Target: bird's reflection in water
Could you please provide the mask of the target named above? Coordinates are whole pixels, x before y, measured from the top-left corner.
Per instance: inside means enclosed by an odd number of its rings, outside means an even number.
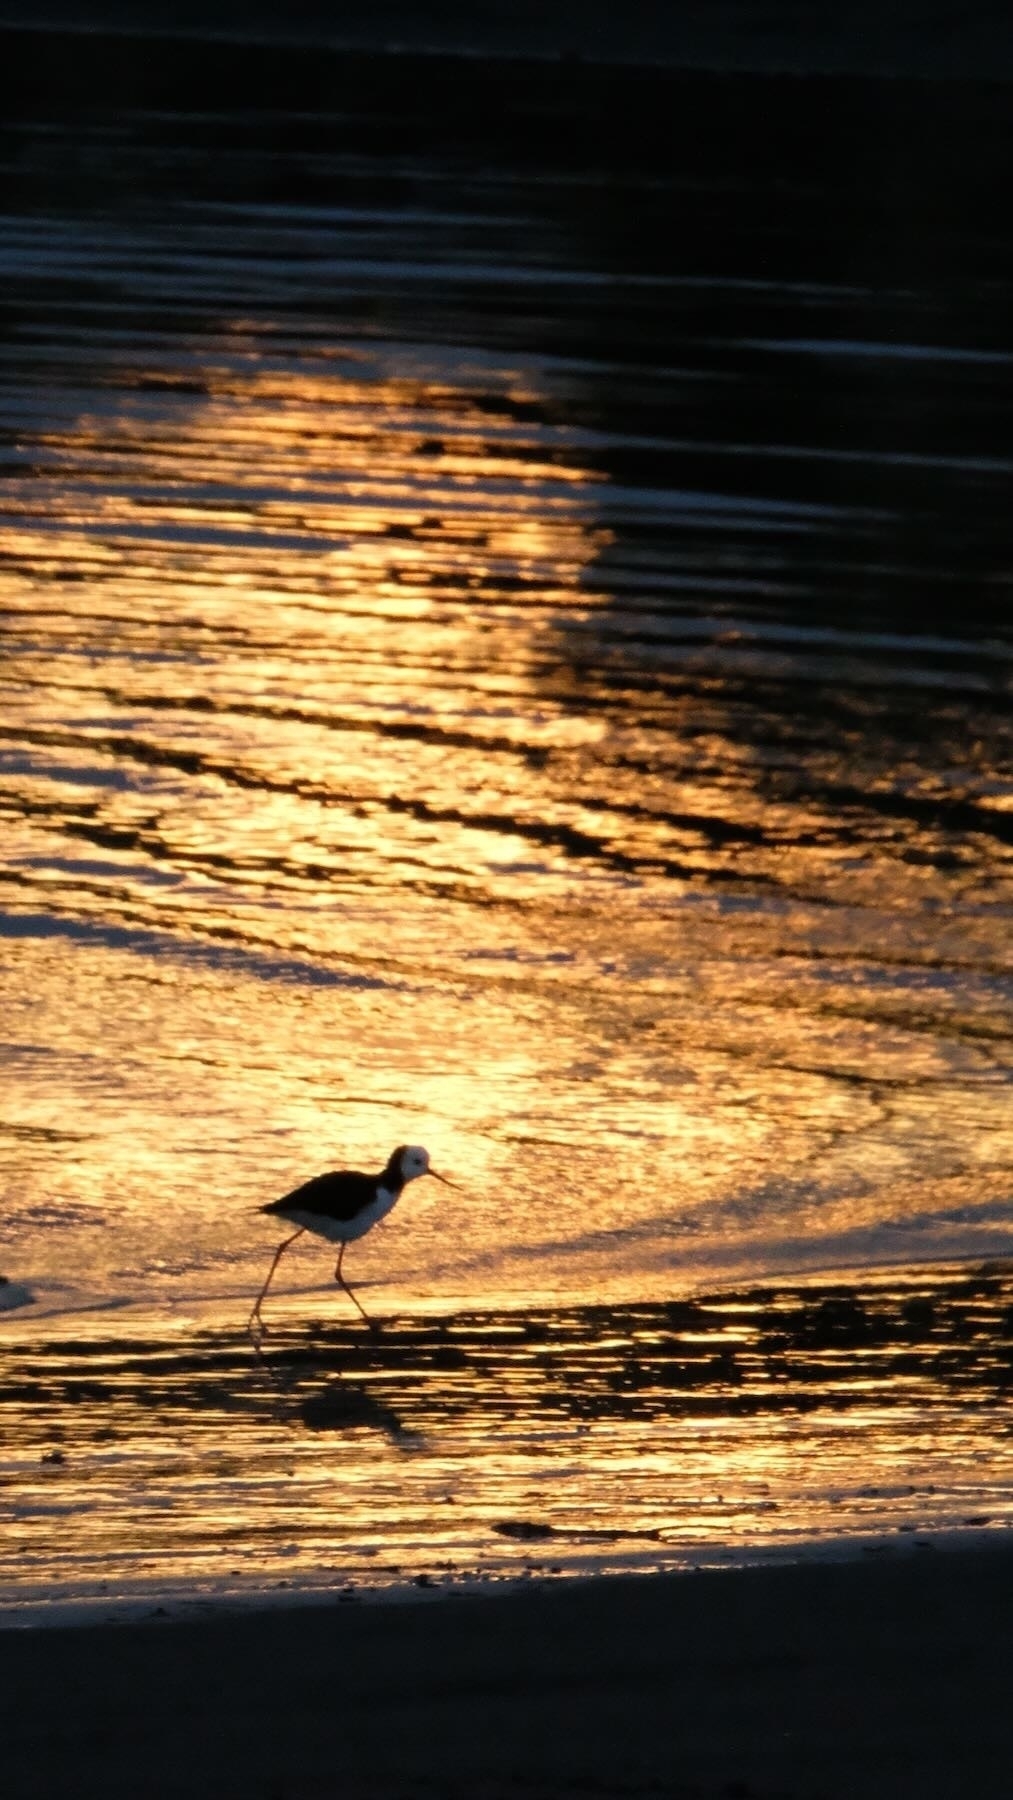
[[[314,1433],[346,1431],[365,1428],[381,1432],[390,1442],[404,1448],[423,1444],[424,1438],[418,1429],[407,1425],[403,1416],[387,1399],[378,1399],[361,1381],[350,1380],[342,1374],[320,1381],[319,1361],[314,1359],[312,1375],[306,1353],[293,1355],[290,1349],[284,1360],[268,1357],[255,1339],[256,1364],[269,1381],[276,1411],[290,1423],[299,1423]],[[306,1392],[307,1380],[313,1383],[311,1392]]]
[[[390,1319],[371,1333],[353,1325],[313,1322],[265,1341],[257,1331],[248,1335],[258,1369],[270,1384],[278,1414],[315,1432],[338,1432],[366,1427],[378,1431],[400,1448],[425,1447],[429,1425],[437,1425],[446,1415],[448,1379],[453,1389],[455,1375],[467,1384],[474,1360],[475,1344],[450,1342],[448,1334],[455,1322]],[[383,1399],[374,1390],[373,1381],[381,1385]]]
[[[421,1433],[407,1425],[397,1410],[386,1401],[378,1398],[362,1385],[337,1379],[297,1403],[295,1413],[305,1427],[313,1432],[336,1432],[364,1428],[381,1432],[393,1443],[406,1449],[422,1443]]]

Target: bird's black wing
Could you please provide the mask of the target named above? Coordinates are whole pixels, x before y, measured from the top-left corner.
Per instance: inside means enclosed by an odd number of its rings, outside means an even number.
[[[282,1216],[303,1210],[341,1221],[351,1219],[375,1197],[376,1179],[356,1171],[339,1171],[315,1176],[288,1194],[262,1208],[263,1212]]]

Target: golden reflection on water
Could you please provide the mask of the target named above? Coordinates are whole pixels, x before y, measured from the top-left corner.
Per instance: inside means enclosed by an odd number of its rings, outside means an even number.
[[[868,1287],[756,1290],[698,1303],[396,1321],[379,1338],[335,1324],[278,1329],[258,1364],[242,1335],[207,1327],[112,1339],[106,1326],[48,1345],[9,1343],[3,1352],[4,1534],[0,1594],[8,1604],[284,1588],[361,1589],[424,1577],[443,1586],[512,1575],[681,1567],[694,1562],[750,1558],[848,1539],[882,1549],[932,1541],[940,1532],[1011,1529],[1009,1390],[1013,1288],[1008,1272],[938,1271]]]
[[[10,731],[52,751],[58,772],[33,771],[22,783],[33,849],[48,807],[60,832],[99,838],[135,904],[174,925],[182,903],[189,928],[221,929],[233,903],[301,886],[417,886],[448,894],[505,876],[513,893],[525,854],[524,831],[510,835],[509,816],[542,818],[543,795],[526,759],[542,734],[527,702],[539,631],[595,553],[596,529],[582,495],[589,472],[540,455],[526,433],[520,460],[503,455],[496,428],[467,397],[419,382],[408,396],[397,378],[258,378],[255,372],[187,407],[176,427],[116,413],[47,448],[60,460],[60,478],[37,481],[36,509],[47,531],[14,531],[0,599],[32,622]],[[133,886],[130,850],[172,880]],[[548,720],[546,740],[573,738],[574,721]],[[318,941],[300,934],[299,948],[336,949],[331,933]],[[456,457],[431,452],[444,439],[460,441]],[[77,806],[56,812],[70,780]],[[37,606],[41,582],[60,604]],[[485,804],[498,815],[492,846]],[[427,432],[420,474],[419,418]]]
[[[866,1534],[887,1544],[1009,1525],[1010,1277],[937,1267],[1010,1254],[1009,729],[1001,632],[925,633],[932,496],[975,497],[974,430],[1002,436],[981,396],[921,363],[952,485],[918,488],[882,388],[839,395],[826,368],[774,378],[741,349],[757,333],[883,338],[880,296],[790,280],[690,283],[708,323],[694,336],[681,277],[654,267],[629,310],[610,232],[544,211],[541,180],[467,177],[470,224],[453,223],[461,178],[426,164],[416,207],[374,209],[376,164],[326,151],[314,179],[369,214],[267,210],[229,129],[204,204],[152,216],[192,124],[176,119],[89,143],[116,177],[81,239],[82,189],[41,217],[30,129],[19,241],[36,283],[13,298],[0,595],[5,1099],[0,1120],[4,1271],[35,1287],[37,1305],[0,1319],[0,1591],[13,1599],[492,1577],[508,1571],[672,1566]],[[349,1256],[348,1272],[385,1331],[370,1340],[331,1280],[333,1257],[315,1242],[295,1246],[270,1297],[266,1365],[239,1332],[278,1238],[255,1209],[323,1166],[379,1167],[397,1141],[421,1141],[462,1192],[415,1192]],[[757,1288],[759,1279],[894,1266],[877,1285]],[[492,260],[480,286],[458,289],[454,263],[474,225]],[[521,230],[544,259],[547,288],[510,285]],[[957,534],[940,540],[967,590],[982,554]],[[889,313],[901,344],[930,299],[918,288]],[[435,287],[424,244],[431,233],[454,248]],[[282,128],[277,171],[301,160]]]
[[[16,622],[4,678],[10,904],[43,922],[10,939],[7,1018],[20,1049],[14,1110],[0,1147],[12,1194],[8,1253],[59,1309],[104,1298],[232,1295],[238,1312],[272,1246],[248,1210],[333,1162],[378,1168],[395,1141],[423,1141],[467,1192],[405,1203],[387,1229],[356,1249],[356,1273],[390,1305],[667,1294],[718,1275],[1007,1249],[1010,1122],[1005,865],[973,832],[956,869],[932,854],[933,827],[865,818],[831,796],[854,777],[852,739],[814,725],[801,753],[789,735],[819,659],[811,644],[777,653],[798,675],[796,701],[776,714],[742,688],[756,647],[607,584],[618,500],[534,366],[469,368],[451,353],[376,343],[291,355],[240,329],[182,346],[195,378],[183,387],[122,349],[72,426],[39,433],[33,479],[16,498],[0,598]],[[320,1250],[294,1251],[278,1296],[328,1279]],[[797,790],[798,759],[827,797]],[[887,761],[869,785],[903,775]]]

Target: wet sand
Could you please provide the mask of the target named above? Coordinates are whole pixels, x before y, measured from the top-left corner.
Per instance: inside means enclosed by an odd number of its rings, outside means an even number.
[[[603,1581],[484,1597],[366,1607],[330,1606],[137,1625],[0,1633],[0,1718],[5,1795],[88,1796],[236,1795],[291,1800],[320,1796],[548,1796],[739,1796],[743,1800],[952,1800],[1005,1793],[1013,1760],[1013,1717],[1007,1704],[1013,1556],[997,1552],[927,1552],[841,1564]]]

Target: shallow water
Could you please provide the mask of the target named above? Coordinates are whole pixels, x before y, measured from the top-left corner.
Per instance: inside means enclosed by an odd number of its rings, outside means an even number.
[[[702,78],[388,58],[307,59],[207,50],[181,89],[143,47],[121,66],[80,45],[91,103],[73,108],[21,83],[5,133],[0,356],[3,896],[2,1269],[35,1290],[35,1307],[3,1319],[4,1338],[61,1348],[90,1316],[81,1380],[136,1313],[144,1360],[198,1329],[208,1381],[219,1382],[276,1240],[252,1210],[324,1165],[380,1166],[395,1142],[422,1142],[463,1194],[419,1184],[346,1264],[373,1313],[434,1321],[618,1308],[663,1308],[735,1283],[993,1262],[1013,1254],[1010,951],[1012,810],[1010,584],[1011,243],[999,179],[1010,130],[1001,91]],[[301,1244],[282,1265],[270,1304],[297,1346],[300,1317],[349,1336],[325,1251]],[[620,1469],[648,1450],[625,1417],[604,1487],[581,1470],[572,1488],[611,1531]],[[199,1452],[188,1493],[203,1532],[225,1491]],[[925,1413],[948,1457],[962,1402]]]
[[[1009,1385],[1013,1354],[1013,1274],[935,1269],[865,1287],[750,1289],[696,1301],[399,1318],[377,1336],[321,1318],[283,1325],[255,1356],[243,1335],[190,1322],[172,1332],[147,1320],[133,1335],[90,1334],[7,1351],[0,1400],[6,1521],[0,1599],[34,1622],[170,1603],[337,1592],[351,1599],[410,1585],[447,1591],[499,1581],[625,1570],[648,1572],[793,1556],[929,1550],[960,1535],[1000,1543],[1013,1525]]]

